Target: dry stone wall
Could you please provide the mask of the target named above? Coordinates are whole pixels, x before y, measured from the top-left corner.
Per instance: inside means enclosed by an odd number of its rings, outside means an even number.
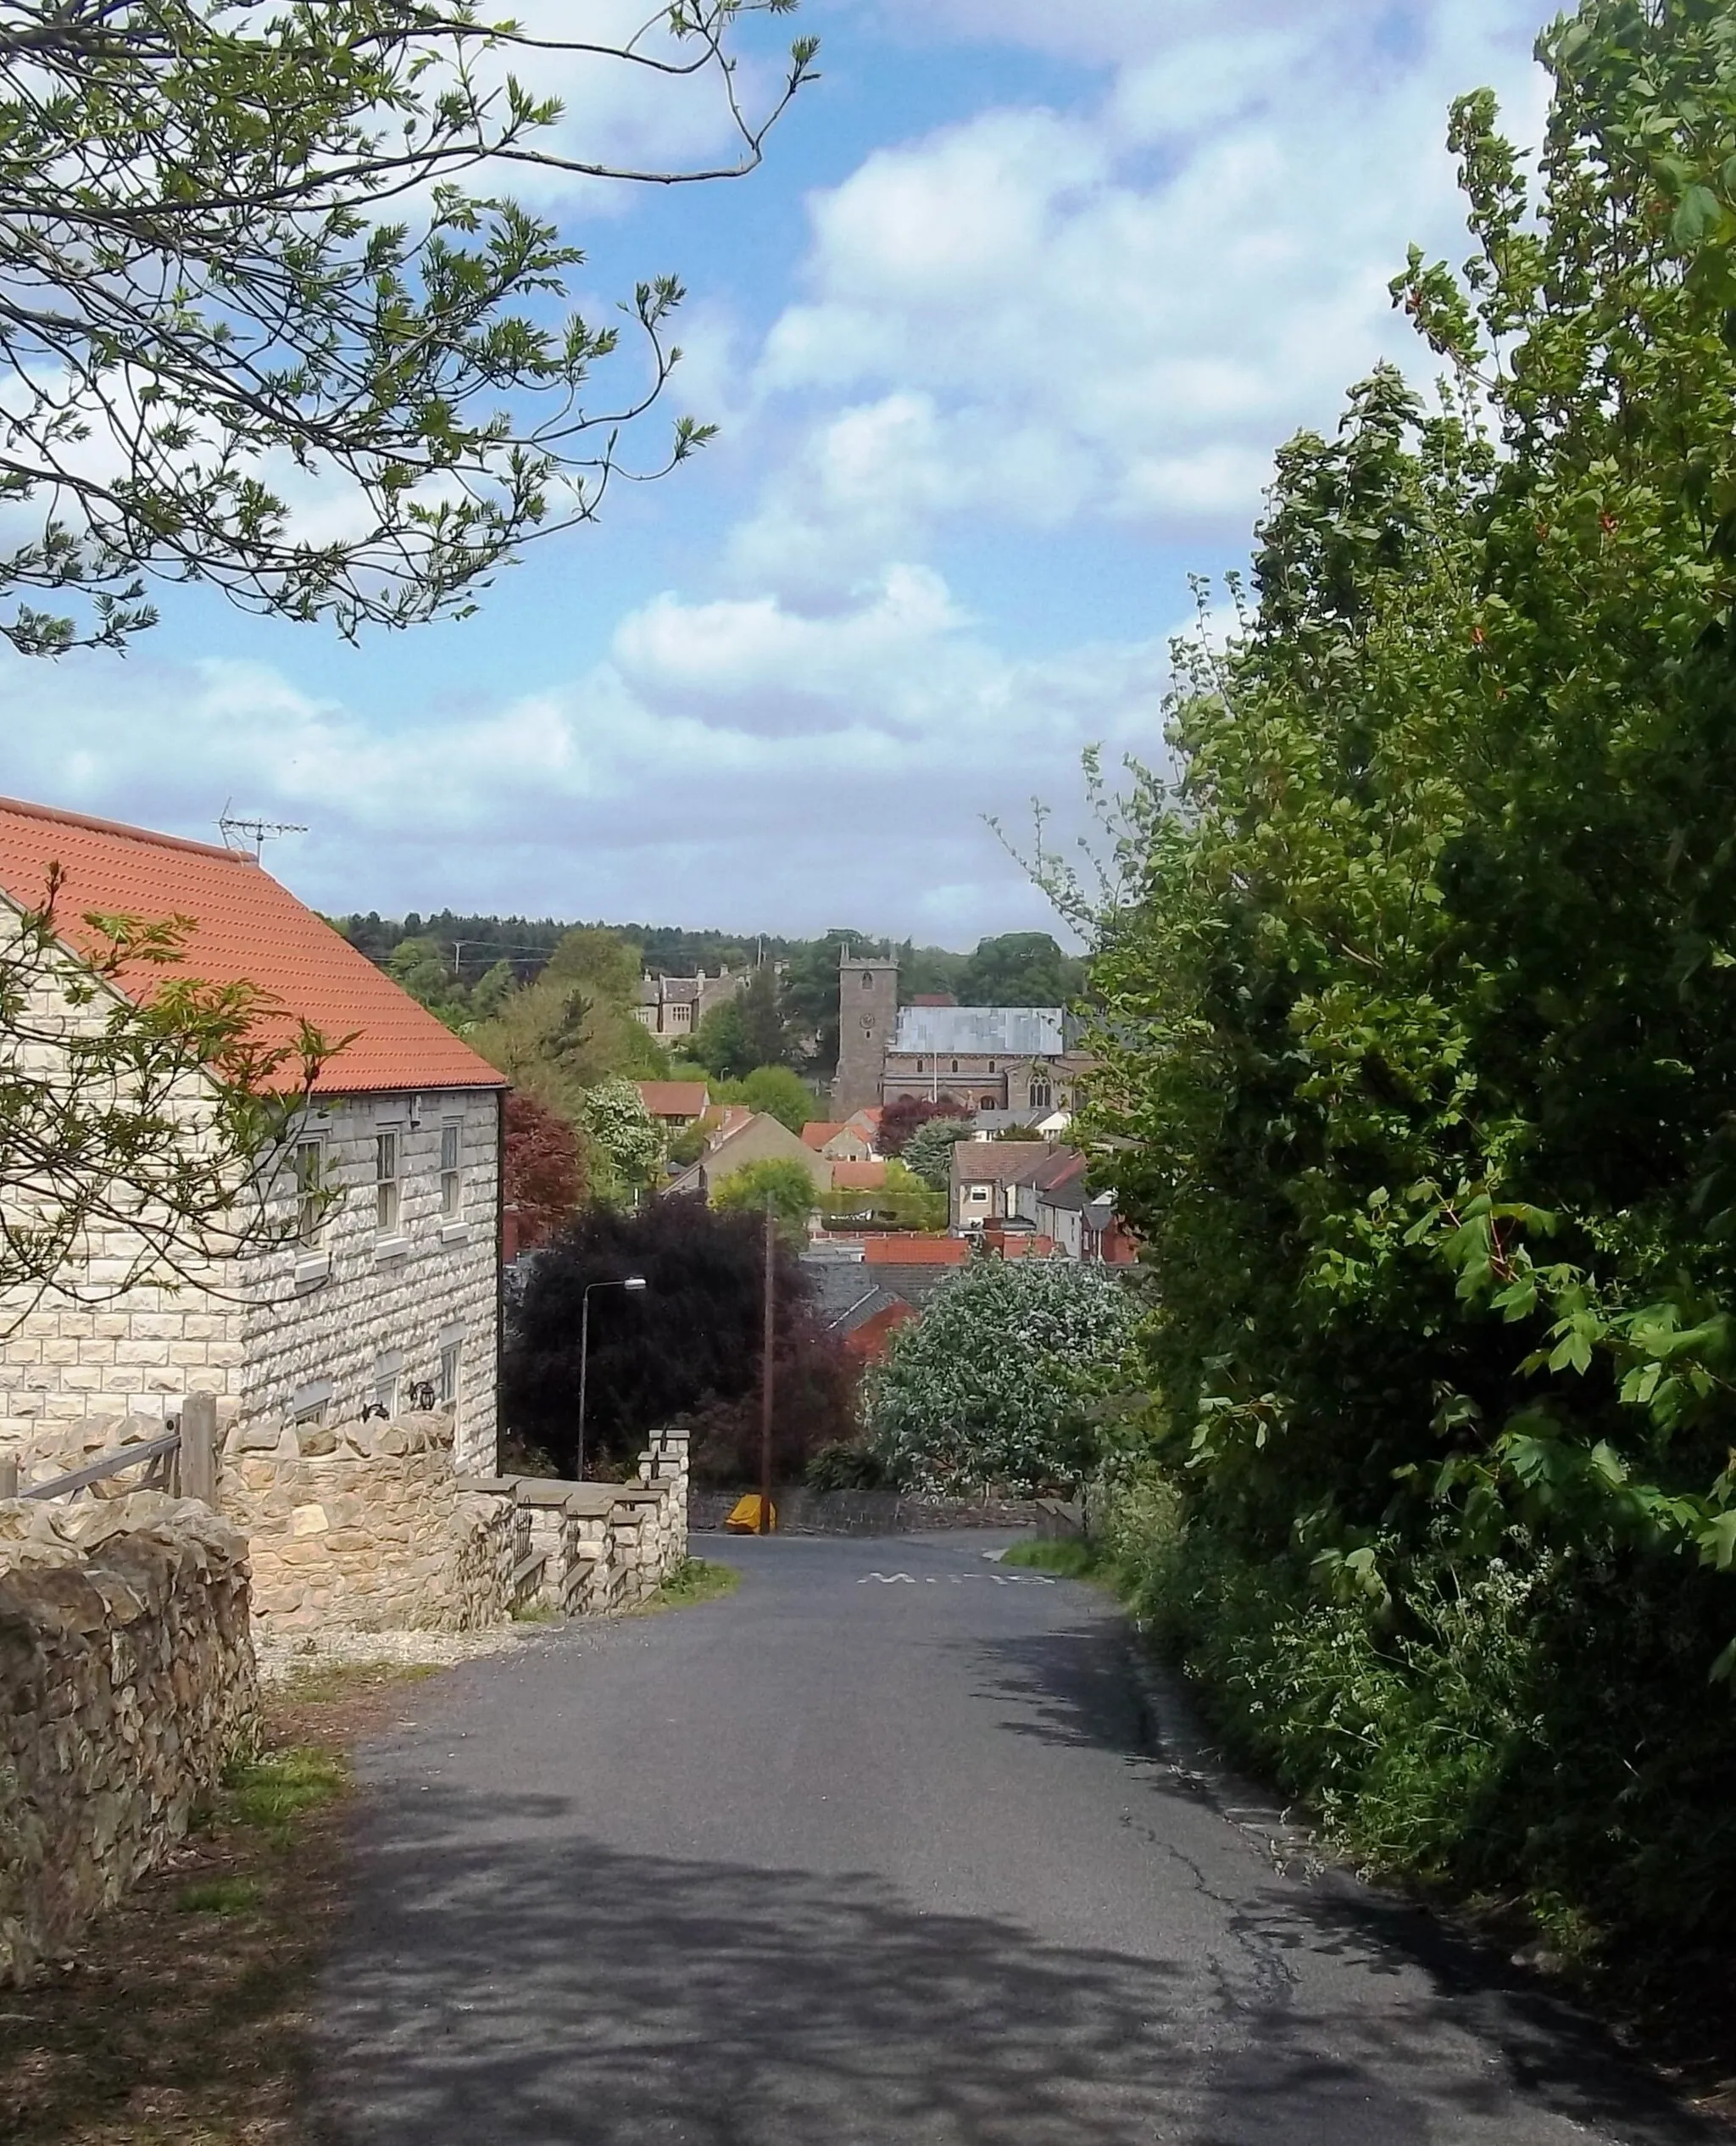
[[[253,1570],[253,1614],[264,1626],[288,1630],[331,1621],[364,1629],[466,1629],[504,1619],[511,1609],[510,1575],[515,1561],[514,1514],[484,1508],[464,1495],[453,1469],[452,1413],[443,1409],[387,1421],[352,1422],[338,1429],[279,1424],[269,1419],[241,1424],[230,1431],[225,1451],[220,1496],[225,1517],[248,1537]]]
[[[88,1920],[121,1896],[184,1834],[194,1804],[252,1730],[257,1690],[248,1622],[247,1543],[203,1506],[147,1492],[97,1505],[0,1501],[0,1982],[19,1981],[72,1944]]]

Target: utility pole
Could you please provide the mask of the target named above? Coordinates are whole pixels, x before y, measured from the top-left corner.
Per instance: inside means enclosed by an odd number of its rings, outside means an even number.
[[[776,1213],[773,1201],[768,1196],[765,1212],[764,1270],[764,1316],[760,1477],[760,1497],[758,1532],[764,1536],[771,1531],[772,1445],[774,1391]]]

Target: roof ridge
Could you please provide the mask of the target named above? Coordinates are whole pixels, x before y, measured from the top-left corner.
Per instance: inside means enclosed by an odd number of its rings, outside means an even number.
[[[259,859],[246,852],[167,834],[126,823],[1,795],[0,811],[117,836],[147,844],[201,855],[259,868]]]

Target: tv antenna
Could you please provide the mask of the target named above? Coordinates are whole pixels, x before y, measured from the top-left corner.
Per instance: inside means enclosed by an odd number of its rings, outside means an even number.
[[[238,851],[250,849],[256,862],[261,861],[264,842],[287,833],[309,832],[308,827],[300,823],[280,822],[233,816],[227,803],[217,823],[226,848]]]

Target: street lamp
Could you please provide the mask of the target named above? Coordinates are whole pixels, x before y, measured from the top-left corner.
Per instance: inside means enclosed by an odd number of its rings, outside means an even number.
[[[630,1292],[642,1292],[648,1286],[643,1276],[632,1276],[601,1279],[585,1285],[581,1296],[581,1322],[576,1480],[583,1480],[588,1356],[588,1336],[591,1295],[594,1290],[616,1285]]]

